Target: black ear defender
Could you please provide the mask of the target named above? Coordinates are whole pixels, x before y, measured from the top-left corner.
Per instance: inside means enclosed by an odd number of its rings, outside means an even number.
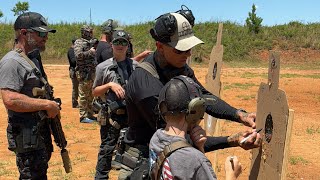
[[[150,33],[153,38],[157,41],[164,43],[168,43],[171,42],[170,36],[174,35],[174,34],[177,28],[177,22],[175,17],[169,13],[167,13],[162,15],[157,18],[156,19],[155,27],[151,29],[150,28]],[[186,18],[192,27],[194,26],[195,17],[194,17],[192,12],[187,6],[183,5],[182,5],[180,10],[176,11],[176,13],[178,13],[182,15],[182,16]]]
[[[178,13],[185,17],[189,22],[192,27],[194,26],[195,17],[194,17],[192,12],[187,6],[183,5],[181,5],[181,10],[176,11],[176,13]]]
[[[184,109],[174,110],[176,111],[168,110],[167,105],[165,100],[166,100],[167,95],[166,95],[168,87],[171,84],[167,83],[163,88],[166,90],[160,92],[163,93],[159,95],[160,101],[162,101],[159,105],[159,110],[162,116],[164,116],[170,114],[186,113],[186,116],[185,116],[187,123],[191,124],[195,124],[196,123],[201,119],[203,119],[206,107],[206,101],[202,96],[201,89],[200,91],[200,86],[194,82],[191,78],[181,75],[173,78],[172,79],[172,80],[176,79],[177,80],[181,80],[187,89],[188,97],[188,105],[185,106]]]
[[[150,28],[150,33],[153,38],[157,41],[164,43],[172,42],[171,41],[170,37],[174,34],[177,28],[177,22],[175,17],[169,13],[168,13],[158,17],[156,20],[155,27],[151,29]]]

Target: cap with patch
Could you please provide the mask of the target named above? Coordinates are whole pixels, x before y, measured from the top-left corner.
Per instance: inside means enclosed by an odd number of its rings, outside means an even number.
[[[123,30],[116,30],[115,32],[114,30],[112,37],[112,41],[118,40],[119,39],[123,39],[127,41],[129,41],[128,33]]]
[[[158,17],[156,20],[154,28],[150,29],[150,33],[153,38],[157,41],[167,44],[176,49],[182,51],[186,51],[199,44],[204,43],[200,39],[195,36],[194,35],[191,24],[190,23],[185,17],[178,13],[167,13]]]
[[[48,27],[48,24],[46,20],[41,14],[34,12],[29,12],[19,15],[14,24],[14,28],[15,30],[22,29],[31,29],[40,32],[50,32],[54,33],[57,31],[54,29],[52,29]]]
[[[177,28],[175,32],[170,38],[171,42],[168,43],[170,46],[178,50],[182,51],[186,51],[190,49],[199,44],[205,43],[194,35],[192,28],[192,27],[187,19],[181,15],[177,13],[169,13],[172,15],[176,18],[177,26]]]

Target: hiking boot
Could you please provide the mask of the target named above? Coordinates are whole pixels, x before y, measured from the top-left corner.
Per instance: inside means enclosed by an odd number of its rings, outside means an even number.
[[[91,123],[95,122],[95,121],[86,117],[87,118],[80,118],[80,123]]]

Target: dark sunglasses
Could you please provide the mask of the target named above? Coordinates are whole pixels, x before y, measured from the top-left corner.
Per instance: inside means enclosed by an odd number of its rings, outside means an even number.
[[[42,38],[46,37],[48,34],[48,32],[43,32],[35,31],[31,29],[26,30],[29,32],[37,32],[37,35]]]
[[[173,52],[177,54],[190,53],[191,49],[185,51],[181,51],[174,48],[167,44],[164,44],[167,46],[173,49]]]
[[[128,45],[128,42],[124,40],[114,40],[112,43],[113,45],[117,45],[126,46]]]

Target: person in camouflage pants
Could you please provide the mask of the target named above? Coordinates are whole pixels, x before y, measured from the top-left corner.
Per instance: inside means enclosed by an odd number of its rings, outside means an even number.
[[[95,117],[92,115],[94,114],[92,104],[93,98],[92,94],[92,90],[93,80],[95,76],[95,69],[96,63],[94,59],[96,51],[92,44],[90,42],[93,36],[93,28],[87,25],[84,25],[81,29],[81,38],[76,40],[74,45],[74,49],[76,60],[77,65],[76,70],[76,74],[79,81],[79,102],[80,118],[80,122],[85,123],[91,123],[95,121]]]

